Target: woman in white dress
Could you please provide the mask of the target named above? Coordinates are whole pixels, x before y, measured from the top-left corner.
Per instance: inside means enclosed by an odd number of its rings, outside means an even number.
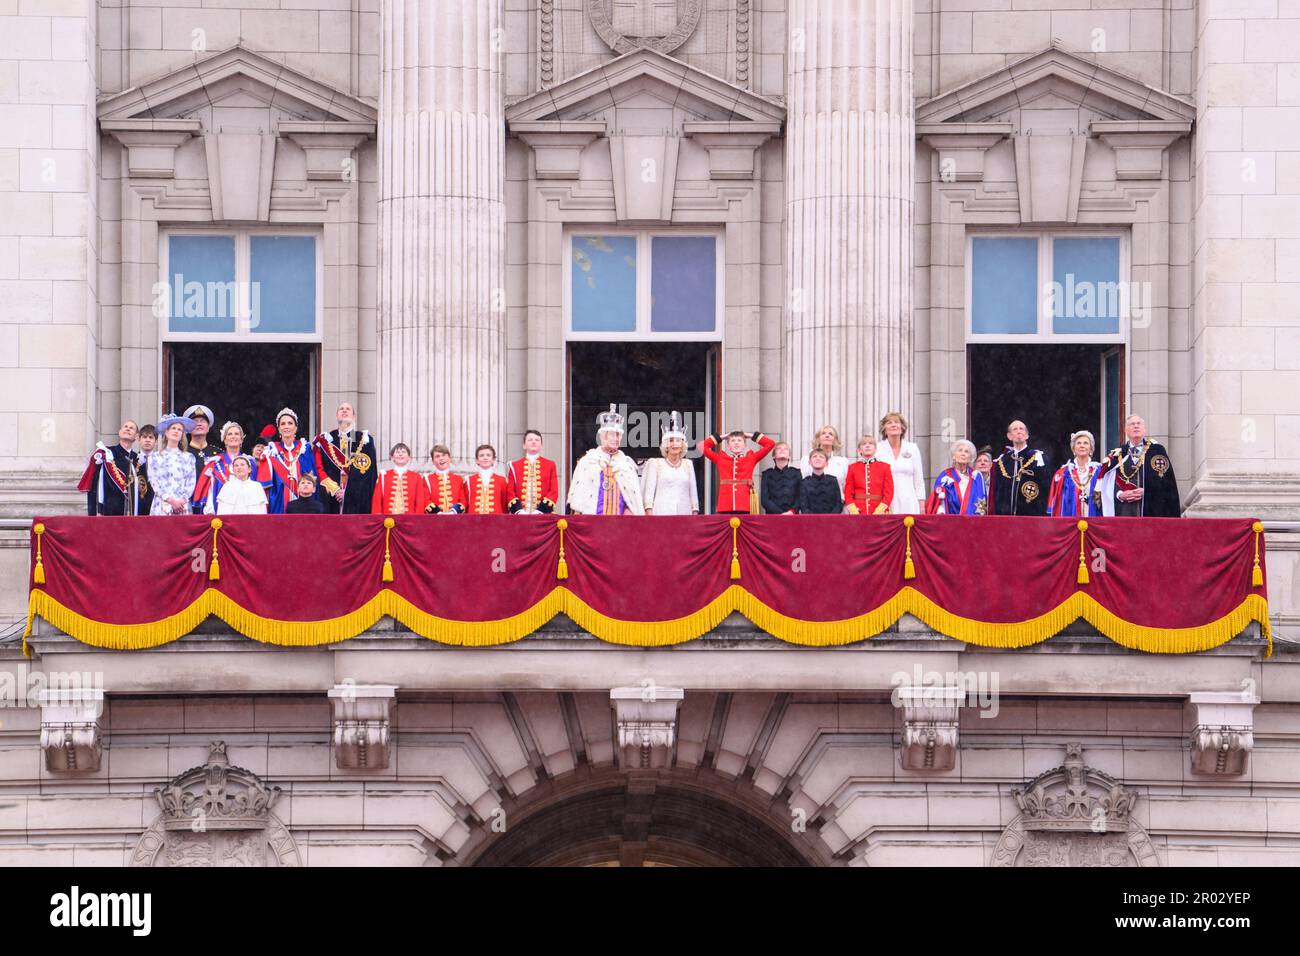
[[[250,477],[253,463],[251,457],[240,454],[235,456],[231,463],[231,474],[216,497],[216,513],[224,516],[234,514],[240,515],[268,513],[268,502],[265,490],[260,483]]]
[[[890,464],[893,475],[894,497],[890,505],[890,514],[921,514],[922,501],[928,496],[920,450],[915,443],[904,439],[909,429],[906,420],[900,412],[890,412],[880,420],[879,433],[882,440],[876,452],[877,459]]]
[[[820,450],[827,456],[827,462],[824,473],[835,477],[840,487],[841,499],[850,459],[838,453],[842,450],[842,443],[837,430],[832,425],[823,425],[813,437],[810,450]],[[806,453],[799,463],[800,472],[805,478],[814,472],[809,464],[809,457]]]
[[[194,420],[174,415],[165,416],[156,426],[160,445],[147,455],[148,476],[155,492],[150,514],[154,516],[187,515],[191,513],[190,503],[196,482],[195,458],[186,445],[186,436],[194,427]]]
[[[699,510],[696,474],[694,464],[685,458],[686,435],[677,412],[672,412],[669,427],[663,432],[660,447],[663,458],[653,458],[646,462],[642,479],[642,496],[646,515],[686,515],[697,514]]]

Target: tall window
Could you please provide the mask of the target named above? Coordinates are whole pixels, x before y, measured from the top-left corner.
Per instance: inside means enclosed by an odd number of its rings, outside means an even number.
[[[722,239],[717,234],[601,231],[575,232],[565,237],[569,263],[565,273],[567,336],[570,340],[720,340],[722,325]]]
[[[321,337],[321,271],[316,234],[286,231],[173,231],[162,236],[160,277],[155,289],[155,309],[163,321],[163,341],[319,341]]]
[[[279,408],[292,407],[300,417],[300,436],[311,437],[318,415],[322,328],[322,269],[318,235],[314,232],[282,228],[238,230],[178,228],[164,232],[160,239],[160,272],[153,296],[162,342],[162,411],[179,411],[196,402],[210,406],[217,415],[211,444],[220,444],[216,431],[225,420],[237,421],[250,436],[272,423]]]
[[[1145,297],[1127,281],[1127,249],[1125,236],[1114,233],[1060,233],[977,234],[970,237],[968,255],[968,342],[1052,341],[1057,342],[1123,342],[1131,312],[1150,306]]]

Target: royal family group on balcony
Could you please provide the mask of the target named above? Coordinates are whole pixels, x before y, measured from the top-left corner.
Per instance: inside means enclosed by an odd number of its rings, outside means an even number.
[[[285,407],[244,452],[247,435],[236,421],[223,424],[219,445],[211,441],[212,410],[200,404],[144,427],[125,421],[114,445],[97,444],[79,484],[90,515],[281,514],[322,513],[377,514],[551,514],[561,509],[556,464],[542,455],[543,435],[531,429],[524,434],[521,457],[499,468],[495,448],[485,444],[476,449],[476,470],[467,476],[451,471],[451,450],[441,443],[431,447],[427,472],[414,464],[410,447],[400,441],[389,450],[390,468],[379,473],[374,436],[356,427],[354,407],[345,401],[337,410],[338,428],[309,440],[298,436],[299,416]],[[1142,417],[1128,416],[1125,443],[1097,462],[1093,435],[1086,430],[1070,434],[1071,460],[1054,469],[1046,452],[1030,446],[1028,429],[1021,420],[1009,423],[1005,450],[998,456],[963,439],[950,445],[950,464],[927,486],[919,446],[906,439],[908,424],[902,413],[890,412],[880,420],[878,434],[859,437],[854,461],[843,455],[839,432],[830,424],[820,428],[797,463],[790,444],[739,430],[703,438],[696,447],[718,471],[717,514],[900,514],[1179,517],[1180,503],[1173,469],[1165,447],[1148,439]],[[614,406],[597,417],[596,445],[575,463],[566,503],[569,515],[687,515],[699,512],[696,470],[686,456],[689,440],[676,411],[662,432],[659,457],[648,458],[641,469],[622,449],[625,422]],[[759,472],[758,465],[770,453],[773,466]]]

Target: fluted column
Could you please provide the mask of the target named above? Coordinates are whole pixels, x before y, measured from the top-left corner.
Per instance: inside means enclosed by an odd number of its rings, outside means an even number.
[[[426,460],[431,442],[447,441],[458,466],[470,466],[476,444],[491,441],[500,451],[504,433],[504,117],[501,39],[502,0],[383,0],[379,142],[378,329],[381,456],[398,440],[410,444],[418,461]]]
[[[848,447],[860,430],[871,430],[882,414],[896,408],[910,416],[913,396],[911,263],[914,145],[911,0],[791,0],[789,17],[786,200],[787,248],[783,393],[785,435],[802,446],[821,423],[837,425]]]

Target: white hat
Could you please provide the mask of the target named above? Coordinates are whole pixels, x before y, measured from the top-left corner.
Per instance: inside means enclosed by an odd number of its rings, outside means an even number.
[[[199,413],[203,414],[207,419],[210,427],[215,421],[215,416],[210,408],[201,404],[195,404],[186,409],[183,416],[187,418],[192,418],[194,414]]]

